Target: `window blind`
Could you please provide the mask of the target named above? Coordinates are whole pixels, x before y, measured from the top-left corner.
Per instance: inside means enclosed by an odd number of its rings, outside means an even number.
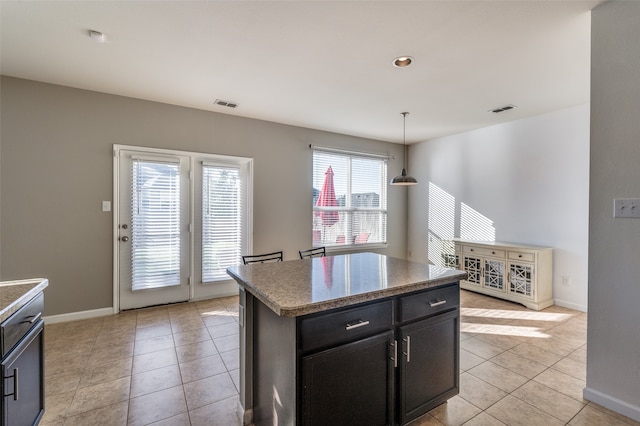
[[[132,159],[132,207],[131,240],[132,290],[138,290],[176,285],[180,285],[180,202],[180,181],[179,164],[139,159]]]
[[[240,169],[232,166],[221,166],[207,163],[203,163],[202,174],[203,174],[202,217],[202,282],[209,282],[229,279],[225,268],[240,263],[242,245],[241,186]]]
[[[343,153],[318,149],[313,149],[313,219],[312,240],[314,246],[344,246],[377,243],[386,243],[387,233],[387,161],[385,157],[347,152]]]

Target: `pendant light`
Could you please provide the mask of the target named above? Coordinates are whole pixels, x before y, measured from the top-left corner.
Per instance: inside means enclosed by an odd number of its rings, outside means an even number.
[[[417,180],[412,177],[407,175],[406,166],[406,116],[410,112],[402,112],[401,114],[403,117],[403,167],[401,175],[395,177],[390,181],[390,185],[399,185],[406,186],[413,185],[417,184]]]

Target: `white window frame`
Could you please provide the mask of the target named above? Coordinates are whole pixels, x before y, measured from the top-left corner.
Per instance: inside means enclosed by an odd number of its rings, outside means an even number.
[[[348,175],[347,179],[348,185],[345,202],[348,204],[344,207],[337,207],[335,211],[351,213],[366,211],[378,211],[385,215],[386,226],[381,231],[383,234],[383,241],[379,241],[368,243],[355,243],[355,239],[351,244],[341,244],[337,245],[325,244],[326,250],[330,252],[351,251],[355,249],[369,249],[384,248],[388,247],[388,221],[387,194],[388,190],[387,186],[388,161],[391,157],[387,155],[380,154],[359,152],[333,148],[310,145],[312,152],[312,174],[315,168],[315,164],[313,159],[313,155],[316,151],[334,155],[348,157],[349,159]],[[371,209],[355,208],[351,206],[352,190],[352,175],[351,158],[371,159],[380,160],[384,165],[384,170],[381,177],[380,188],[380,208],[376,209]],[[345,236],[353,237],[351,226],[353,221],[349,221],[346,225],[348,232]],[[313,210],[314,215],[323,209],[317,208],[314,203]]]

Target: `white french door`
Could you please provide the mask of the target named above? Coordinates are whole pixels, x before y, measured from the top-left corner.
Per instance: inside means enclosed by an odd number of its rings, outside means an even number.
[[[130,309],[189,300],[190,296],[189,282],[191,235],[190,229],[191,207],[190,157],[131,150],[119,150],[117,154],[118,184],[118,195],[117,253],[119,301],[119,309]]]
[[[226,268],[241,263],[241,254],[251,252],[251,228],[252,160],[248,158],[119,145],[114,145],[114,305],[115,311],[237,294],[237,284],[226,274]]]

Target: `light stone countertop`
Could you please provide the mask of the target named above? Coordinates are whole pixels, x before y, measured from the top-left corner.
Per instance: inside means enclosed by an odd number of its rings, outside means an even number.
[[[43,278],[35,278],[26,280],[8,281],[0,282],[0,323],[4,321],[42,291],[48,286],[48,280]]]
[[[364,302],[421,290],[459,281],[466,278],[466,272],[406,260],[373,253],[357,253],[271,263],[233,266],[227,269],[227,273],[237,281],[239,285],[251,293],[279,316],[294,317],[352,305]]]

